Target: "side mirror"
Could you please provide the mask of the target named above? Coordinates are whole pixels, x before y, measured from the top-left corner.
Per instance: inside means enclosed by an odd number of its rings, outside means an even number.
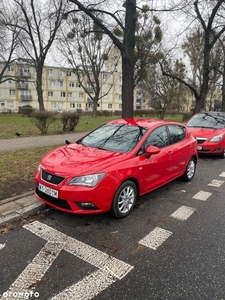
[[[160,152],[160,148],[159,148],[155,146],[148,146],[146,150],[145,151],[146,157],[149,157],[154,154],[158,154]]]

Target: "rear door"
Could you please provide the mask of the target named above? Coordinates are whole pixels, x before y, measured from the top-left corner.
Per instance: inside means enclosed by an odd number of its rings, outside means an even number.
[[[177,177],[185,172],[187,161],[190,157],[190,151],[191,145],[189,141],[187,139],[186,129],[184,126],[175,124],[169,124],[168,127],[170,137],[171,149],[171,154],[172,154],[171,158],[171,162],[172,170],[174,177]]]

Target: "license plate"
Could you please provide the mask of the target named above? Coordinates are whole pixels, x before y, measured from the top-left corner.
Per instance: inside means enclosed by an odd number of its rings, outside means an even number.
[[[202,146],[197,146],[197,150],[202,150]]]
[[[38,185],[38,189],[42,192],[46,194],[55,198],[58,198],[58,191],[54,189],[48,187],[40,183]]]

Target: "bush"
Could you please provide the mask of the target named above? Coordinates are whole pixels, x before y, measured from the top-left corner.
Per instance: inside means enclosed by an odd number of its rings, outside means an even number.
[[[63,125],[63,132],[70,131],[74,131],[79,121],[80,115],[74,112],[64,112],[63,114],[62,112],[61,118]]]
[[[39,129],[43,134],[47,134],[48,129],[50,124],[56,121],[56,113],[52,112],[44,111],[36,111],[38,110],[34,111],[30,114],[31,119],[31,123]]]
[[[186,112],[188,113],[183,113],[182,116],[182,121],[185,122],[189,120],[189,117],[190,119],[193,114],[190,112]]]
[[[19,114],[22,114],[22,116],[26,116],[30,117],[31,113],[34,111],[33,107],[29,105],[25,105],[25,106],[19,108]]]

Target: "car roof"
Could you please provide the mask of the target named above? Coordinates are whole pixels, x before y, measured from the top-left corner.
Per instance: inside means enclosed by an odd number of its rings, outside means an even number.
[[[131,125],[144,127],[147,128],[151,128],[157,125],[174,124],[179,124],[181,123],[157,119],[138,118],[131,119],[127,118],[126,118],[124,119],[118,119],[107,122],[109,125],[109,123],[120,124],[127,124]]]

